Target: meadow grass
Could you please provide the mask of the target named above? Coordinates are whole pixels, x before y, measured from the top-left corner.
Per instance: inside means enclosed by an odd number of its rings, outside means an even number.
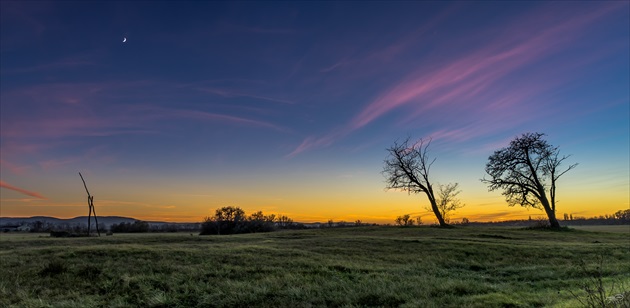
[[[572,226],[570,227],[579,230],[598,232],[609,232],[622,233],[630,236],[630,225],[587,225],[583,226]]]
[[[50,238],[43,235],[0,234],[0,305],[7,307],[244,307],[538,307],[546,306],[575,307],[580,304],[572,293],[580,295],[580,285],[592,276],[592,272],[580,269],[579,264],[594,265],[602,255],[605,259],[601,272],[606,286],[630,286],[630,234],[576,230],[557,232],[495,227],[461,227],[447,229],[424,227],[366,227],[306,230],[224,236],[202,236],[186,234],[118,234],[96,238]]]

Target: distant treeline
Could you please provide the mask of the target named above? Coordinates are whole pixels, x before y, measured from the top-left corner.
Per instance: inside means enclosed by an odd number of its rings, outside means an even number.
[[[132,223],[126,222],[122,222],[118,224],[112,224],[110,231],[113,233],[130,233],[153,232],[195,232],[199,231],[200,225],[199,223],[171,223],[155,224],[151,224],[145,221],[136,220]]]
[[[263,232],[268,232],[283,229],[328,228],[367,226],[375,226],[379,224],[364,223],[360,220],[353,222],[329,220],[325,223],[312,223],[306,224],[294,222],[291,218],[284,215],[265,215],[260,211],[247,216],[243,210],[237,207],[223,207],[215,211],[215,215],[204,219],[204,223],[151,223],[144,221],[136,220],[132,222],[123,222],[111,225],[109,229],[103,224],[99,224],[99,231],[104,232],[123,233],[146,232],[200,232],[200,234],[229,234]],[[67,232],[71,234],[78,234],[87,233],[87,224],[73,224],[67,223],[57,224],[38,221],[15,225],[6,225],[0,226],[0,230],[4,232],[16,231],[21,232]],[[563,226],[597,225],[630,225],[630,209],[616,211],[614,214],[609,214],[592,217],[575,216],[571,214],[564,214],[564,219],[559,220]],[[478,222],[470,221],[466,218],[452,224],[459,225],[530,226],[546,223],[544,219],[530,219],[520,220]],[[395,221],[396,225],[404,226],[421,225],[422,221],[420,217],[411,218],[408,214],[398,217]],[[92,231],[96,229],[93,224]]]
[[[153,232],[199,232],[201,223],[151,223],[144,221],[136,220],[132,222],[113,223],[108,229],[105,224],[99,223],[98,228],[100,232],[105,232],[109,231],[117,233]],[[24,232],[42,233],[55,232],[66,232],[70,234],[78,234],[87,233],[87,224],[69,223],[51,223],[39,221],[23,223],[17,225],[5,225],[0,227],[3,232],[17,231]],[[96,227],[93,223],[91,227],[93,233],[96,231]]]
[[[575,216],[575,217],[571,214],[564,214],[564,218],[563,222],[567,223],[569,225],[615,225],[630,224],[630,208],[625,210],[620,210],[612,214],[600,215],[600,216],[588,218],[579,216]]]
[[[200,235],[222,235],[246,233],[269,232],[281,229],[302,229],[306,228],[302,223],[295,223],[292,219],[284,215],[266,215],[261,211],[256,212],[248,216],[245,213],[241,208],[237,207],[228,206],[216,209],[214,216],[206,217],[204,221],[201,225],[201,230]]]
[[[598,225],[630,225],[630,209],[620,210],[613,214],[609,214],[592,217],[574,216],[571,214],[564,214],[564,219],[559,220],[560,223],[565,226]],[[488,222],[469,222],[468,225],[486,225],[509,226],[530,226],[533,224],[539,224],[546,220],[536,219],[532,219],[531,217],[527,220],[514,220],[495,222],[492,221]]]
[[[35,222],[24,223],[19,226],[19,231],[26,231],[35,233],[50,232],[67,232],[71,234],[78,233],[87,233],[87,224],[57,223],[53,223],[41,221],[33,221]],[[98,229],[101,231],[106,231],[106,227],[103,223],[98,224]],[[97,226],[93,223],[91,227],[92,230],[95,231]]]

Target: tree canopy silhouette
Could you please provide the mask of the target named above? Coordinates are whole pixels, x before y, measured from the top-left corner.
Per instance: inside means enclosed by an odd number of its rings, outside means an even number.
[[[552,228],[560,228],[559,222],[556,218],[556,188],[558,178],[577,166],[577,163],[570,165],[564,170],[560,169],[561,164],[570,156],[560,156],[558,147],[554,147],[542,138],[546,135],[542,133],[526,133],[511,141],[509,146],[496,151],[489,158],[485,168],[486,173],[490,176],[490,180],[484,177],[481,181],[488,184],[490,192],[501,188],[509,206],[519,205],[545,210]]]
[[[240,207],[227,206],[215,210],[214,216],[206,217],[201,226],[201,230],[200,235],[205,235],[214,234],[221,235],[245,233],[264,232],[270,232],[279,229],[299,229],[304,228],[303,224],[293,222],[292,219],[284,215],[266,215],[261,211],[256,212],[247,217],[245,213]]]
[[[384,161],[385,165],[382,173],[386,177],[387,189],[397,189],[406,191],[410,194],[424,193],[427,197],[430,203],[430,209],[432,210],[441,226],[448,226],[447,222],[444,218],[444,214],[461,206],[450,207],[451,203],[456,200],[454,196],[458,193],[457,188],[457,184],[449,184],[445,186],[440,186],[440,192],[446,192],[446,197],[440,195],[436,196],[429,175],[431,166],[436,159],[429,159],[428,150],[431,140],[426,141],[421,139],[411,145],[409,137],[407,139],[400,143],[396,142],[388,149],[389,157]],[[444,191],[443,188],[449,188]]]

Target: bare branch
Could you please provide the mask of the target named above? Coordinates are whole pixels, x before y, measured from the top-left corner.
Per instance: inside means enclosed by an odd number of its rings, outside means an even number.
[[[439,189],[438,188],[437,204],[440,211],[444,219],[447,223],[450,221],[450,217],[451,213],[460,208],[466,206],[456,197],[462,192],[459,189],[459,183],[450,183],[445,185],[438,185]]]

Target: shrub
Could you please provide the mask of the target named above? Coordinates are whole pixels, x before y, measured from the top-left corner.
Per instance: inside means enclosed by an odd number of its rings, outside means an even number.
[[[50,236],[53,237],[70,237],[71,234],[69,232],[65,231],[50,231]]]
[[[414,221],[409,214],[405,214],[405,215],[397,217],[395,220],[396,225],[401,226],[412,226],[414,225]]]
[[[592,308],[597,307],[630,307],[630,290],[626,289],[623,283],[615,285],[614,281],[610,287],[606,287],[603,278],[605,277],[603,267],[605,263],[603,253],[598,258],[597,263],[594,269],[589,269],[583,259],[576,270],[587,277],[580,284],[580,292],[569,291],[572,296],[584,307]]]
[[[149,230],[149,224],[146,222],[137,220],[132,223],[128,223],[122,222],[119,224],[113,224],[110,229],[111,232],[122,233],[135,233],[148,232]]]

